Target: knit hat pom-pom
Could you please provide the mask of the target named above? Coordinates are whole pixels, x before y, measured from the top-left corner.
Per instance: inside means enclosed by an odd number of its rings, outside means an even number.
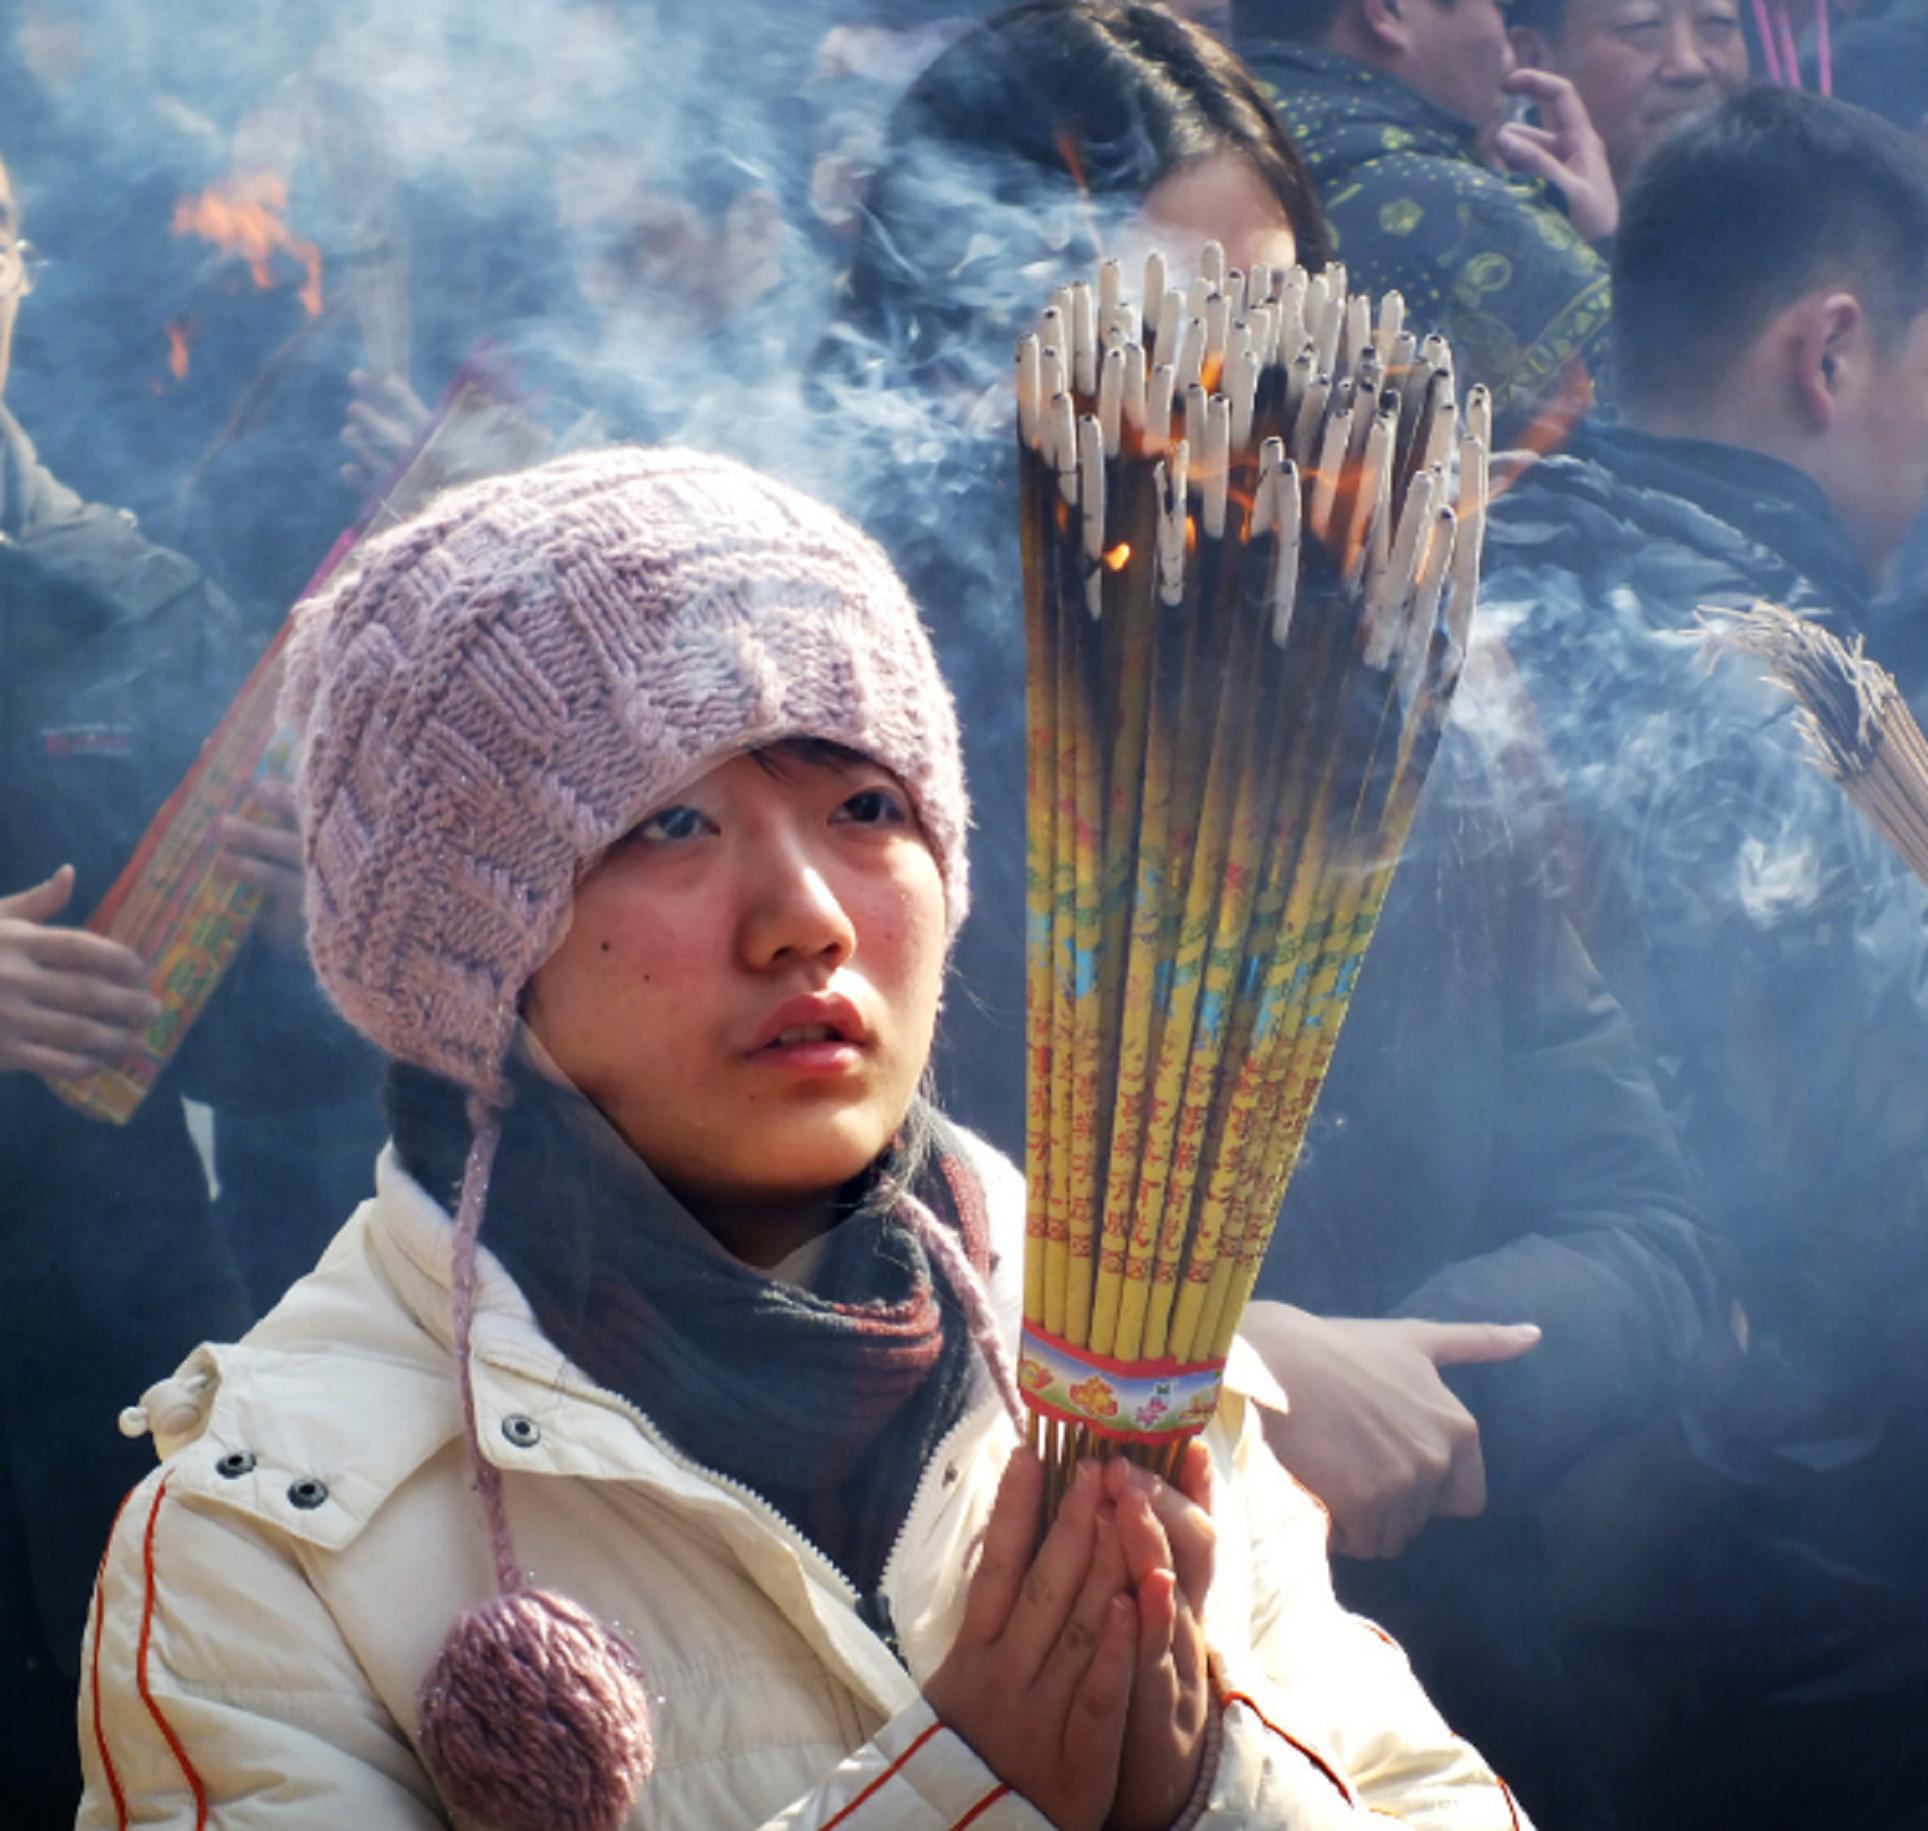
[[[447,1803],[496,1831],[618,1831],[654,1762],[647,1698],[639,1662],[631,1649],[580,1606],[551,1592],[518,1589],[460,1616],[423,1681],[420,1744],[425,1763]]]

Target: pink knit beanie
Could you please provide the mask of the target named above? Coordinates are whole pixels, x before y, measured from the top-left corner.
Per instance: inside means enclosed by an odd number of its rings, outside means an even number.
[[[826,739],[862,752],[897,775],[913,798],[940,865],[952,934],[966,912],[965,799],[954,709],[915,611],[879,548],[826,507],[725,459],[686,451],[619,449],[579,455],[456,490],[376,542],[305,613],[290,647],[284,713],[304,732],[295,788],[306,863],[308,940],[322,985],[350,1022],[389,1053],[467,1087],[473,1134],[452,1234],[451,1305],[472,1476],[488,1519],[501,1594],[459,1619],[424,1682],[419,1743],[448,1803],[498,1831],[615,1831],[651,1768],[648,1712],[637,1654],[574,1602],[526,1587],[510,1536],[500,1473],[479,1450],[469,1363],[476,1253],[521,991],[562,938],[581,874],[663,799],[732,755],[789,738]],[[1014,1392],[983,1294],[959,1251],[924,1214],[918,1223],[966,1307],[1008,1405]]]
[[[829,739],[864,753],[896,775],[913,797],[942,869],[952,933],[967,911],[966,804],[954,708],[915,610],[881,550],[834,511],[731,461],[697,452],[619,448],[572,456],[456,490],[375,543],[306,616],[291,646],[284,711],[306,731],[297,784],[307,868],[309,941],[322,984],[350,1022],[390,1054],[491,1094],[505,1058],[523,985],[561,940],[579,874],[660,800],[735,753],[794,736]]]

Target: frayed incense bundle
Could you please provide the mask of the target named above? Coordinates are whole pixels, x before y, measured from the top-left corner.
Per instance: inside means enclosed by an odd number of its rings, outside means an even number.
[[[1744,613],[1705,608],[1700,616],[1717,646],[1737,648],[1765,659],[1772,679],[1795,698],[1813,762],[1836,781],[1918,878],[1928,884],[1928,743],[1890,672],[1865,657],[1859,637],[1850,646],[1821,625],[1782,606],[1763,600]]]
[[[1037,1442],[1059,1474],[1099,1447],[1163,1466],[1206,1421],[1442,729],[1467,645],[1485,508],[1490,405],[1473,389],[1461,427],[1450,350],[1405,329],[1402,301],[1348,296],[1343,271],[1229,274],[1215,246],[1190,292],[1171,287],[1162,257],[1149,259],[1142,303],[1128,300],[1117,266],[1055,297],[1017,353],[1028,695],[1026,1332],[1021,1370]]]

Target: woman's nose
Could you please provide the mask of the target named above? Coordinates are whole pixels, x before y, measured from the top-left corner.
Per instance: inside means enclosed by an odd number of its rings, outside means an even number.
[[[811,848],[793,838],[773,837],[759,846],[746,868],[750,879],[742,927],[742,944],[748,964],[759,970],[791,960],[826,961],[834,967],[851,957],[856,949],[856,928],[822,861]]]

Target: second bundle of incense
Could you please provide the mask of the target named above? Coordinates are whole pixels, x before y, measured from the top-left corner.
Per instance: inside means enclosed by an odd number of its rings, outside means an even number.
[[[1197,282],[1177,288],[1156,254],[1134,301],[1116,263],[1055,297],[1017,353],[1028,688],[1028,1055],[1026,1329],[1021,1375],[1040,1442],[1059,1469],[1094,1445],[1164,1461],[1211,1416],[1231,1339],[1250,1294],[1456,686],[1474,603],[1491,423],[1484,389],[1471,391],[1462,424],[1450,350],[1405,329],[1401,300],[1349,296],[1342,270],[1232,273],[1210,247]]]
[[[1701,616],[1717,644],[1749,651],[1768,662],[1772,678],[1795,698],[1811,759],[1841,787],[1918,879],[1928,884],[1928,742],[1891,673],[1866,656],[1859,637],[1850,646],[1816,621],[1763,599],[1743,613],[1707,608]]]

